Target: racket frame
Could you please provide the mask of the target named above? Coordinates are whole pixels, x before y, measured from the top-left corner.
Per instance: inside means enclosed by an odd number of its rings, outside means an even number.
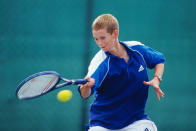
[[[28,78],[26,78],[17,86],[16,95],[18,99],[22,100],[26,100],[39,97],[48,93],[52,91],[53,90],[66,86],[71,85],[83,84],[87,82],[87,80],[83,79],[71,80],[61,77],[60,74],[54,71],[42,71],[44,72],[39,72],[27,77]],[[27,82],[31,80],[36,77],[44,75],[50,75],[48,74],[56,75],[58,80],[56,82],[52,88],[43,93],[43,92],[39,95],[34,96],[30,97],[19,98],[18,95],[18,93],[21,87]],[[61,80],[65,82],[60,84],[59,84]]]

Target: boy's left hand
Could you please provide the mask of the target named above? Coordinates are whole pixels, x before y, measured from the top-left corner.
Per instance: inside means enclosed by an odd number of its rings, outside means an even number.
[[[160,102],[160,96],[163,97],[164,97],[165,94],[163,92],[160,88],[159,86],[160,82],[155,76],[152,80],[147,82],[145,80],[144,83],[146,85],[153,86],[155,90],[157,97],[157,98]]]

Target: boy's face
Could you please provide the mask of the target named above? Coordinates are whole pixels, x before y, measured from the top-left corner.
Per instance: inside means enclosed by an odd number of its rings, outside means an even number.
[[[105,52],[110,52],[113,48],[115,43],[116,37],[116,36],[114,32],[111,34],[106,31],[106,29],[101,29],[97,30],[98,31],[94,30],[93,31],[92,30],[93,36],[98,46]]]

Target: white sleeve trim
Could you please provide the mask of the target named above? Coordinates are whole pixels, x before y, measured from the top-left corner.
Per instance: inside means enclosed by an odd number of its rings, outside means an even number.
[[[88,66],[88,70],[87,77],[91,77],[92,74],[96,71],[99,66],[106,58],[107,57],[105,53],[103,53],[105,52],[101,50],[98,52],[97,53],[94,57],[90,63],[89,68]]]
[[[142,42],[134,41],[122,41],[129,46],[141,45],[145,45],[141,43]]]
[[[129,47],[137,45],[141,45],[143,46],[145,45],[140,42],[136,41],[125,41],[123,42],[129,46]],[[147,65],[143,55],[138,51],[137,50],[133,50],[136,52],[141,55],[144,62],[147,68]]]

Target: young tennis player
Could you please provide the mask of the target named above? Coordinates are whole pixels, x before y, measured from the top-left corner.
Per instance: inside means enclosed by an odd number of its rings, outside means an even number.
[[[118,22],[116,18],[110,14],[104,14],[97,17],[94,21],[92,25],[92,30],[93,36],[97,44],[101,49],[94,57],[91,62],[89,68],[86,78],[90,81],[83,85],[78,88],[80,93],[83,98],[87,98],[95,92],[95,97],[90,109],[89,131],[110,131],[114,130],[123,131],[157,131],[156,125],[150,119],[146,113],[145,115],[145,107],[148,95],[149,86],[153,86],[155,90],[158,100],[160,100],[160,96],[164,98],[164,94],[159,86],[164,69],[164,63],[165,59],[162,54],[136,41],[118,41],[119,31],[119,26]],[[153,69],[154,67],[155,71],[154,76],[152,80],[148,80],[147,68]]]

